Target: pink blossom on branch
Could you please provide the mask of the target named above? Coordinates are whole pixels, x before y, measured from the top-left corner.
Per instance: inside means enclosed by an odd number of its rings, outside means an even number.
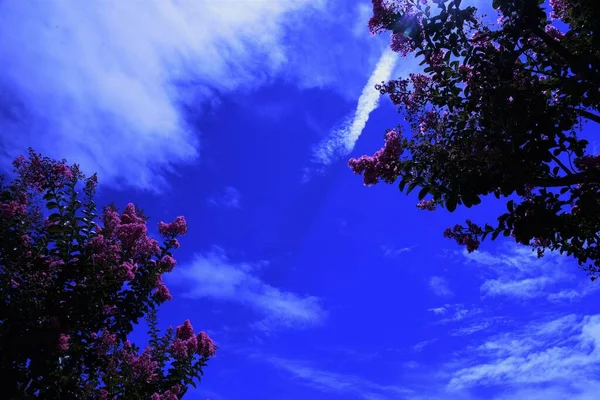
[[[176,236],[187,233],[187,224],[182,216],[170,224],[161,223],[159,229],[167,238],[164,248],[148,236],[146,219],[133,204],[128,204],[121,214],[114,205],[104,208],[98,225],[95,204],[92,199],[97,181],[95,175],[86,179],[77,167],[54,161],[31,152],[31,158],[18,158],[14,164],[20,179],[3,190],[6,197],[0,203],[0,214],[13,216],[0,226],[0,278],[11,287],[4,307],[31,307],[33,314],[42,316],[42,324],[15,313],[0,326],[0,335],[7,335],[6,343],[22,341],[36,348],[51,347],[55,350],[29,354],[31,365],[44,366],[40,371],[31,369],[27,363],[8,359],[2,355],[13,354],[0,349],[0,366],[16,363],[14,379],[4,390],[9,398],[36,397],[55,398],[62,385],[69,384],[69,395],[84,398],[151,398],[157,388],[172,381],[173,376],[165,376],[164,363],[172,365],[171,373],[188,381],[200,377],[204,364],[196,361],[201,352],[205,358],[214,355],[215,345],[202,335],[195,336],[189,320],[182,325],[176,338],[167,333],[162,340],[153,339],[160,345],[140,353],[126,338],[141,316],[172,297],[159,274],[171,271],[177,263],[168,250],[179,247]],[[57,380],[56,367],[58,358],[67,350],[72,359],[81,360],[81,364]],[[76,214],[56,213],[45,222],[36,202],[43,197],[54,211],[59,204],[60,210],[76,209]],[[171,389],[158,393],[161,399],[177,399],[182,388],[177,385],[169,385]],[[79,229],[78,237],[69,243],[55,226]],[[187,356],[174,364],[170,346]],[[48,335],[40,335],[40,329],[51,330],[55,341],[48,343]],[[75,187],[84,179],[82,202]],[[85,376],[84,367],[95,371],[96,378]],[[30,393],[19,392],[26,386],[30,387]]]
[[[410,53],[415,50],[409,37],[402,33],[394,33],[391,35],[391,39],[390,46],[391,50],[395,52],[400,53],[402,57],[406,57],[408,53]]]
[[[552,10],[549,16],[553,19],[564,19],[568,14],[568,12],[571,7],[570,0],[549,0],[549,3]]]
[[[422,200],[418,203],[417,203],[416,207],[421,210],[431,211],[435,211],[436,209],[436,202],[433,200]]]
[[[369,19],[368,25],[370,32],[374,35],[381,32],[385,30],[394,22],[398,9],[394,1],[390,2],[385,0],[372,0],[373,10],[373,16]]]
[[[372,156],[368,156],[364,155],[357,159],[353,158],[349,160],[348,164],[354,173],[363,175],[365,185],[372,185],[376,183],[380,180],[390,183],[394,182],[398,175],[398,160],[403,150],[400,141],[400,137],[396,130],[389,130],[385,136],[385,144],[383,148],[379,150]]]
[[[169,238],[173,238],[178,235],[182,235],[186,234],[188,229],[186,221],[183,216],[179,216],[171,223],[159,222],[159,226],[158,228],[161,235]]]
[[[68,350],[69,348],[69,346],[70,336],[66,334],[60,334],[59,338],[58,345],[59,350],[64,351]]]
[[[213,341],[206,332],[203,331],[198,334],[197,339],[197,350],[198,354],[206,358],[214,356],[216,353],[216,347]]]

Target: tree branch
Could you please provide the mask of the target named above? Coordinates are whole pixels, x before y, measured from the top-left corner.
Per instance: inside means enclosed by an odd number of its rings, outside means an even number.
[[[585,171],[578,173],[556,178],[545,178],[533,179],[529,184],[539,187],[562,187],[569,186],[577,184],[592,183],[600,183],[600,176],[599,171]]]
[[[598,82],[598,77],[590,71],[587,65],[588,63],[584,60],[568,51],[560,42],[554,39],[538,26],[532,28],[534,34],[538,37],[549,47],[561,56],[571,67],[574,73],[577,75],[581,74],[584,79],[594,82]],[[596,62],[599,60],[595,59],[593,60]]]
[[[579,114],[583,117],[591,120],[597,123],[600,123],[600,116],[597,115],[582,109],[576,109],[576,112]]]

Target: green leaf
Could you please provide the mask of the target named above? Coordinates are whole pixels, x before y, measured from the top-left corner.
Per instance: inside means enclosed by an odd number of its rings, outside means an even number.
[[[456,210],[457,206],[457,198],[455,197],[450,197],[446,202],[446,209],[447,207],[448,211],[453,212]]]
[[[429,193],[429,188],[428,186],[424,186],[420,191],[418,195],[418,199],[421,200]]]
[[[409,186],[406,193],[407,195],[414,190],[414,188],[418,186],[418,182],[414,181],[409,185]]]
[[[400,181],[399,186],[399,190],[402,192],[403,191],[405,186],[407,182],[407,178],[405,177]]]
[[[52,225],[47,228],[47,230],[48,232],[53,233],[63,233],[64,231],[64,227],[60,225]]]
[[[514,206],[514,202],[515,201],[511,200],[507,202],[507,209],[509,212],[513,212]]]
[[[60,214],[56,213],[52,213],[48,218],[49,221],[52,222],[58,222],[62,219],[61,218]]]
[[[50,210],[55,209],[59,207],[58,203],[54,201],[50,201],[46,203],[46,208]]]

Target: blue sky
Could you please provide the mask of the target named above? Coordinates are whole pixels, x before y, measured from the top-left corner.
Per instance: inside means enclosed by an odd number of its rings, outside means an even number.
[[[205,400],[278,399],[593,399],[600,388],[600,324],[598,284],[593,285],[571,260],[551,253],[539,260],[531,250],[507,241],[488,242],[470,256],[441,234],[444,229],[469,217],[478,222],[490,222],[505,205],[490,198],[475,210],[430,213],[416,209],[416,195],[401,195],[394,184],[363,188],[361,177],[352,174],[346,164],[348,157],[372,153],[382,145],[383,132],[402,121],[390,103],[373,89],[375,83],[410,72],[418,66],[414,60],[400,59],[386,50],[386,37],[371,37],[366,28],[371,2],[346,0],[92,1],[0,1],[0,84],[1,169],[29,146],[50,156],[80,163],[86,172],[98,172],[101,183],[99,203],[135,201],[150,215],[154,232],[158,221],[185,215],[190,227],[177,254],[178,267],[166,280],[175,298],[160,311],[161,325],[175,325],[190,317],[195,328],[209,331],[221,349],[206,369],[203,381],[187,398]],[[589,126],[585,135],[598,134]]]

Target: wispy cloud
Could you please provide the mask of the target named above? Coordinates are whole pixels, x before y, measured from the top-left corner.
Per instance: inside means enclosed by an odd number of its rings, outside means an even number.
[[[241,194],[236,188],[232,187],[226,187],[223,192],[216,195],[212,196],[207,200],[209,204],[220,207],[231,208],[236,208],[236,209],[241,207]]]
[[[437,322],[441,324],[460,321],[464,319],[472,317],[483,313],[483,309],[479,307],[466,308],[462,303],[455,304],[444,304],[443,306],[429,309],[427,310],[438,316],[444,317]]]
[[[381,95],[374,87],[377,84],[389,80],[396,64],[398,59],[398,54],[386,49],[377,64],[367,83],[363,89],[353,116],[346,118],[338,128],[333,131],[329,138],[322,143],[315,149],[314,154],[315,161],[322,164],[329,164],[339,156],[347,154],[351,152],[365,127],[372,111],[377,109]]]
[[[478,385],[492,385],[496,384],[511,385],[523,385],[564,383],[575,382],[596,381],[600,367],[600,315],[581,317],[574,315],[567,315],[552,320],[530,323],[520,330],[491,337],[479,346],[460,356],[470,359],[468,366],[454,370],[448,385],[451,390],[457,390]]]
[[[545,298],[554,302],[569,301],[575,301],[596,291],[598,287],[581,275],[577,276],[577,268],[571,263],[567,263],[567,258],[557,253],[547,252],[544,257],[540,258],[528,247],[506,242],[500,248],[495,254],[484,251],[478,251],[470,254],[466,252],[461,253],[468,262],[475,264],[482,268],[485,278],[480,288],[483,296],[496,297],[500,296],[523,300],[535,298]]]
[[[399,256],[404,253],[406,253],[411,251],[417,246],[401,247],[396,247],[384,245],[382,245],[381,248],[385,257],[395,257]]]
[[[411,391],[400,385],[386,385],[378,383],[353,375],[345,374],[314,367],[307,363],[295,360],[291,360],[275,357],[266,357],[265,360],[274,366],[291,374],[293,378],[308,386],[320,391],[327,393],[335,393],[370,400],[396,399],[405,398]]]
[[[327,11],[322,0],[272,1],[268,0],[240,1],[191,0],[148,2],[127,1],[113,2],[92,2],[67,0],[34,2],[20,1],[0,2],[0,14],[6,17],[0,27],[0,61],[3,67],[0,94],[3,164],[30,144],[49,155],[80,163],[86,171],[98,171],[104,182],[154,189],[164,183],[164,173],[172,172],[175,165],[198,158],[197,133],[186,123],[181,104],[197,107],[218,98],[218,94],[251,89],[266,82],[282,72],[308,74],[306,67],[302,70],[289,66],[290,50],[281,40],[292,21],[295,27],[305,26],[302,19],[315,11]],[[319,74],[311,69],[311,76]]]
[[[219,301],[233,302],[250,308],[263,318],[252,325],[254,328],[269,331],[281,328],[303,328],[316,325],[322,322],[327,314],[321,304],[321,299],[314,296],[302,295],[275,287],[262,280],[258,275],[262,265],[230,261],[221,249],[215,248],[211,253],[204,255],[197,255],[191,264],[178,267],[169,277],[170,281],[184,288],[184,296],[190,298],[208,298]]]
[[[443,277],[439,276],[434,276],[429,279],[428,284],[431,291],[436,295],[442,297],[449,297],[453,296],[453,292],[449,288],[447,280]]]
[[[413,346],[412,347],[413,350],[417,352],[419,352],[423,350],[426,347],[434,343],[438,340],[436,337],[435,339],[425,340],[418,343]]]

